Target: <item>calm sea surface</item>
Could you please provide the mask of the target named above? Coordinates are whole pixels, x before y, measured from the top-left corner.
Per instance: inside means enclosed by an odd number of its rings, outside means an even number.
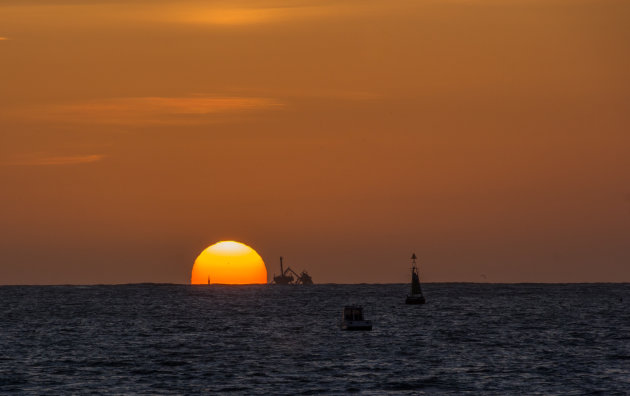
[[[0,286],[0,393],[59,394],[65,393],[160,394],[223,393],[258,394],[344,394],[354,392],[365,394],[630,394],[630,284],[507,285],[479,284],[428,284],[423,287],[428,301],[423,307],[404,305],[408,285],[222,286],[148,285],[108,286]],[[375,327],[372,332],[343,332],[338,328],[344,304],[361,303]]]

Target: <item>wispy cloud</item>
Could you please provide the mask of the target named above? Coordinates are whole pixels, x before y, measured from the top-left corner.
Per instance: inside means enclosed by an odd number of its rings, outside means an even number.
[[[149,22],[195,24],[222,27],[247,26],[286,22],[294,23],[308,20],[361,14],[367,9],[376,9],[365,5],[372,2],[355,0],[340,2],[313,0],[227,0],[208,1],[204,0],[188,0],[184,1],[166,0],[115,1],[99,0],[87,2],[75,1],[18,1],[12,0],[6,5],[6,0],[0,7],[3,11],[0,23],[11,23],[15,20],[26,21],[34,26],[52,26],[65,29],[71,27],[92,28],[110,26],[113,21],[124,24],[145,21]]]
[[[176,24],[217,29],[260,29],[269,25],[302,26],[305,22],[362,18],[366,16],[379,16],[401,8],[406,10],[411,2],[405,1],[401,3],[382,0],[349,0],[339,1],[317,0],[146,0],[131,1],[107,0],[84,1],[66,0],[61,1],[5,0],[0,5],[0,24],[6,32],[27,27],[37,30],[54,28],[63,31],[80,28],[87,32],[94,30],[111,28],[112,24],[123,27],[147,26],[152,25],[162,26]]]
[[[329,6],[324,7],[320,6],[302,6],[280,7],[261,7],[251,6],[234,8],[222,7],[211,7],[198,5],[197,7],[179,8],[176,12],[163,16],[168,19],[187,23],[195,23],[213,25],[248,25],[278,22],[288,20],[292,20],[308,18],[315,18],[332,13],[336,10]]]
[[[5,41],[9,40],[9,38],[0,36],[0,41]]]
[[[89,155],[80,155],[58,156],[34,155],[24,156],[5,163],[5,165],[20,166],[35,166],[58,165],[71,165],[91,163],[103,160],[106,156],[99,154],[91,154]]]
[[[225,114],[277,109],[284,105],[275,99],[255,97],[228,97],[206,96],[199,95],[188,97],[142,97],[105,99],[63,104],[46,105],[5,111],[9,116],[35,118],[61,122],[82,122],[102,124],[141,125],[152,125],[159,124],[172,125],[205,123],[215,121],[218,114]]]

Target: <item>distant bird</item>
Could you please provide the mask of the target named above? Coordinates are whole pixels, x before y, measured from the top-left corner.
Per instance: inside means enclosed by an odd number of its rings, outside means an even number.
[[[480,274],[480,278],[481,277],[485,280],[487,280],[487,276],[484,274]]]

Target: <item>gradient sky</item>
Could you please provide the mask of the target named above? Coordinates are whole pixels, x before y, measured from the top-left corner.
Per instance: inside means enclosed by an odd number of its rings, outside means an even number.
[[[408,282],[409,257],[414,250],[421,259],[424,281],[557,282],[630,280],[630,2],[623,0],[375,0],[333,1],[1,0],[0,13],[0,284],[188,282],[195,257],[207,246],[219,240],[239,240],[253,247],[264,258],[271,278],[280,255],[296,270],[308,269],[316,283]]]

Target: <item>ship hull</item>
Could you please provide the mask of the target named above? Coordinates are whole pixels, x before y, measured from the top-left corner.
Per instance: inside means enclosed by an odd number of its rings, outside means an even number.
[[[293,283],[293,277],[285,276],[278,276],[274,277],[274,283],[280,285],[289,285]]]
[[[371,331],[372,329],[372,324],[370,320],[364,320],[362,321],[343,321],[341,327],[342,330],[349,331]]]
[[[411,296],[407,296],[405,303],[408,304],[424,304],[427,302],[426,301],[423,295],[409,295]]]

